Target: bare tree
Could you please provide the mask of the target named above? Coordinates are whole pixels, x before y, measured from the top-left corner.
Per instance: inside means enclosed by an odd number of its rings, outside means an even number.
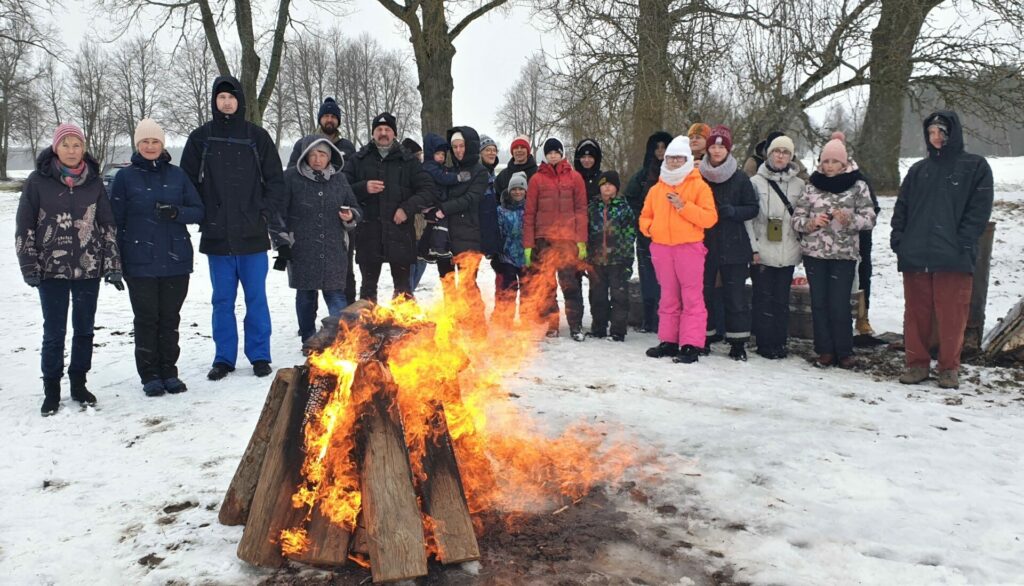
[[[211,93],[210,84],[217,72],[212,53],[204,39],[186,35],[170,57],[169,73],[165,85],[166,102],[165,117],[171,130],[180,135],[187,135],[194,129],[204,124],[211,117]]]
[[[46,52],[39,47],[48,47],[53,41],[50,30],[38,24],[31,11],[39,7],[33,2],[18,0],[1,0],[0,5],[0,178],[7,179],[7,161],[12,137],[15,133],[15,125],[21,109],[29,107],[25,88],[41,75],[33,66],[34,54]]]
[[[558,97],[554,72],[549,69],[543,53],[538,53],[529,57],[521,69],[519,78],[505,93],[504,100],[494,120],[500,130],[515,135],[525,135],[536,152],[543,141],[550,136],[556,126],[559,115],[557,101]]]
[[[160,89],[165,75],[165,57],[152,38],[138,36],[123,41],[113,50],[111,67],[113,78],[111,85],[113,100],[112,105],[122,124],[133,150],[135,147],[133,138],[135,126],[142,118],[151,118],[161,103]]]
[[[424,132],[443,132],[452,126],[452,96],[454,92],[454,84],[451,72],[452,62],[456,52],[453,42],[471,23],[489,12],[505,5],[509,0],[492,0],[467,2],[438,0],[404,0],[400,3],[395,0],[376,0],[406,25],[409,31],[418,73],[418,88],[422,102],[421,117],[421,126]],[[453,5],[476,6],[468,12],[456,18]],[[455,22],[454,26],[449,26],[449,20]]]
[[[81,126],[87,139],[90,153],[101,163],[105,162],[112,151],[118,129],[123,128],[122,122],[113,105],[115,101],[111,85],[111,69],[107,54],[93,41],[89,40],[83,43],[70,67],[71,79],[67,101],[70,106],[70,110]]]
[[[32,160],[36,159],[47,132],[52,126],[44,100],[45,90],[43,86],[44,82],[43,78],[38,78],[21,86],[17,94],[17,100],[18,106],[12,118],[12,135],[18,139],[20,143],[28,147]]]

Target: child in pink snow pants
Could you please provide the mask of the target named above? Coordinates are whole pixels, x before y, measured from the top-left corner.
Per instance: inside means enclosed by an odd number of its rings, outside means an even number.
[[[688,137],[678,136],[670,143],[666,150],[658,182],[647,193],[639,222],[640,231],[651,239],[651,256],[661,293],[659,308],[659,345],[647,350],[646,354],[653,358],[672,357],[674,362],[695,363],[705,342],[707,313],[703,297],[703,278],[706,249],[703,243],[705,229],[713,227],[718,219],[713,193],[694,165]]]

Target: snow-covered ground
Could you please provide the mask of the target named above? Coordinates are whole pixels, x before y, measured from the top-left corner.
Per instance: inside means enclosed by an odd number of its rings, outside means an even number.
[[[932,384],[909,388],[862,372],[820,371],[795,356],[785,361],[734,363],[722,351],[689,367],[642,356],[655,337],[630,332],[625,344],[561,339],[543,341],[537,359],[507,383],[524,410],[553,433],[581,420],[608,423],[627,431],[640,450],[655,453],[664,467],[653,477],[636,478],[652,504],[622,503],[637,530],[663,529],[700,552],[722,552],[724,559],[706,555],[708,566],[731,565],[737,579],[763,584],[1024,584],[1024,373],[968,366],[960,392],[943,392]],[[181,373],[191,389],[183,395],[149,399],[142,395],[134,369],[129,298],[106,285],[101,289],[91,387],[100,399],[99,409],[82,412],[67,399],[58,416],[39,417],[41,316],[36,292],[22,284],[13,251],[0,258],[0,281],[7,286],[0,335],[0,442],[9,447],[0,461],[0,584],[254,584],[271,573],[241,563],[234,554],[242,528],[219,526],[215,514],[261,409],[269,380],[254,377],[244,361],[227,380],[213,384],[203,378],[211,360],[209,284],[205,258],[198,254],[190,295],[183,311]],[[1024,293],[1024,159],[994,159],[1000,192],[994,218],[998,223],[989,294],[988,326],[1004,314]],[[902,306],[900,280],[886,242],[893,199],[886,199],[877,237],[872,321],[877,331],[900,331]],[[291,292],[282,273],[272,272],[268,285],[274,323],[274,364],[278,367],[301,363]],[[0,194],[0,233],[12,233],[17,194]],[[439,297],[436,272],[429,268],[420,299]],[[478,281],[491,299],[493,275],[484,267]],[[654,505],[675,505],[676,516],[655,513]],[[624,556],[620,565],[639,564],[638,558]]]

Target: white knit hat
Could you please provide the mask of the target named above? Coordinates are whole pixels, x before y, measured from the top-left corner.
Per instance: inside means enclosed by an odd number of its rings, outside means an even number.
[[[162,144],[166,144],[164,130],[152,119],[147,118],[140,121],[137,126],[134,133],[134,144],[137,145],[145,139],[158,139]]]
[[[452,134],[452,135],[449,142],[452,144],[457,141],[461,141],[465,142],[465,138],[461,132],[456,132]]]
[[[781,149],[788,150],[791,154],[795,152],[795,145],[791,138],[784,135],[782,135],[773,140],[768,147],[766,153],[770,154],[773,150]]]
[[[692,160],[693,156],[688,137],[680,135],[675,137],[666,148],[665,156],[685,156],[688,160]]]

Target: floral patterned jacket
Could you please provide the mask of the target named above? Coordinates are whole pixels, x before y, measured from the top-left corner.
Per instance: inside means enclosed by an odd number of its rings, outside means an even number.
[[[859,231],[873,229],[876,215],[867,183],[861,177],[859,170],[854,166],[838,176],[829,178],[818,172],[813,174],[799,197],[792,202],[794,209],[791,221],[794,229],[804,235],[801,241],[802,253],[806,256],[831,260],[860,260],[859,245]],[[830,217],[830,222],[820,229],[811,228],[814,218],[823,213]],[[849,223],[843,224],[840,220],[840,210],[850,215]]]
[[[43,279],[66,279],[77,280],[103,277],[110,273],[122,271],[118,248],[116,226],[111,206],[100,177],[98,164],[90,155],[86,154],[86,173],[71,187],[62,182],[55,166],[56,156],[49,146],[39,154],[36,167],[24,184],[16,216],[15,245],[23,277],[36,275]]]

